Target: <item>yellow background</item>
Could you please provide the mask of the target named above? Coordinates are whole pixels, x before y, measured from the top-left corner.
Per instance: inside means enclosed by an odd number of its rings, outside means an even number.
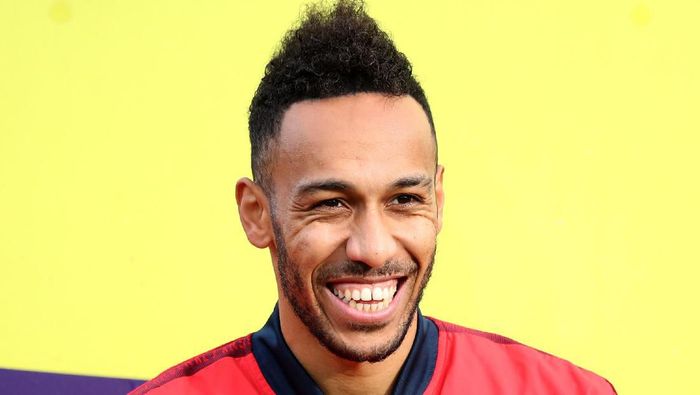
[[[447,207],[434,276],[422,305],[425,314],[509,336],[563,357],[609,378],[622,394],[700,394],[697,378],[700,324],[698,320],[700,120],[700,1],[443,1],[371,1],[368,8],[412,61],[432,103],[446,175]],[[146,378],[183,359],[261,327],[276,300],[269,256],[247,244],[238,223],[233,188],[238,176],[248,175],[247,107],[266,63],[283,33],[299,15],[301,2],[191,1],[4,0],[0,6],[0,367]]]

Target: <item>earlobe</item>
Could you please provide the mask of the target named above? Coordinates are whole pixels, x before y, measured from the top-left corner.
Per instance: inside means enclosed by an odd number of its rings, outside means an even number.
[[[437,209],[437,232],[439,233],[442,227],[443,219],[444,196],[443,181],[444,170],[444,166],[438,164],[435,179],[435,189]]]
[[[265,248],[269,246],[272,240],[271,222],[270,218],[269,207],[266,196],[261,187],[248,178],[242,178],[236,184],[236,199],[241,223],[250,243],[259,248]]]

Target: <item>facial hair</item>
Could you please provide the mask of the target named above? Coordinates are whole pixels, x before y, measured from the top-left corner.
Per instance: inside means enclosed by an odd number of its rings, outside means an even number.
[[[404,340],[430,277],[434,261],[435,249],[434,249],[424,275],[420,282],[419,292],[415,298],[409,302],[408,314],[405,315],[393,337],[388,341],[369,350],[359,350],[341,341],[335,336],[331,327],[321,312],[322,310],[317,300],[306,301],[304,295],[313,294],[303,279],[296,263],[290,260],[281,229],[273,214],[272,222],[277,250],[277,266],[282,290],[297,316],[324,347],[337,356],[355,362],[380,362],[397,350]],[[359,262],[347,261],[331,264],[319,268],[318,279],[325,284],[325,280],[344,276],[358,276],[375,277],[400,273],[407,276],[416,275],[419,267],[417,263],[412,260],[405,262],[392,260],[377,268],[371,268]],[[367,332],[375,331],[384,327],[384,325],[358,325],[352,325],[352,329]]]

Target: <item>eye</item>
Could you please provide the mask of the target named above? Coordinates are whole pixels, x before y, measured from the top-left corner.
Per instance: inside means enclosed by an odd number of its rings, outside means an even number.
[[[403,205],[407,205],[420,202],[420,199],[416,196],[408,194],[401,194],[394,197],[394,199],[390,202],[393,204]]]
[[[339,208],[343,206],[342,200],[338,199],[328,199],[320,202],[315,205],[314,208]]]

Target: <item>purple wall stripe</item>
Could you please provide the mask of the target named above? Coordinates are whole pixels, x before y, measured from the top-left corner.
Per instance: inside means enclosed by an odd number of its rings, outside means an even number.
[[[15,395],[123,395],[140,385],[144,380],[114,378],[47,373],[42,372],[0,369],[0,394]]]

